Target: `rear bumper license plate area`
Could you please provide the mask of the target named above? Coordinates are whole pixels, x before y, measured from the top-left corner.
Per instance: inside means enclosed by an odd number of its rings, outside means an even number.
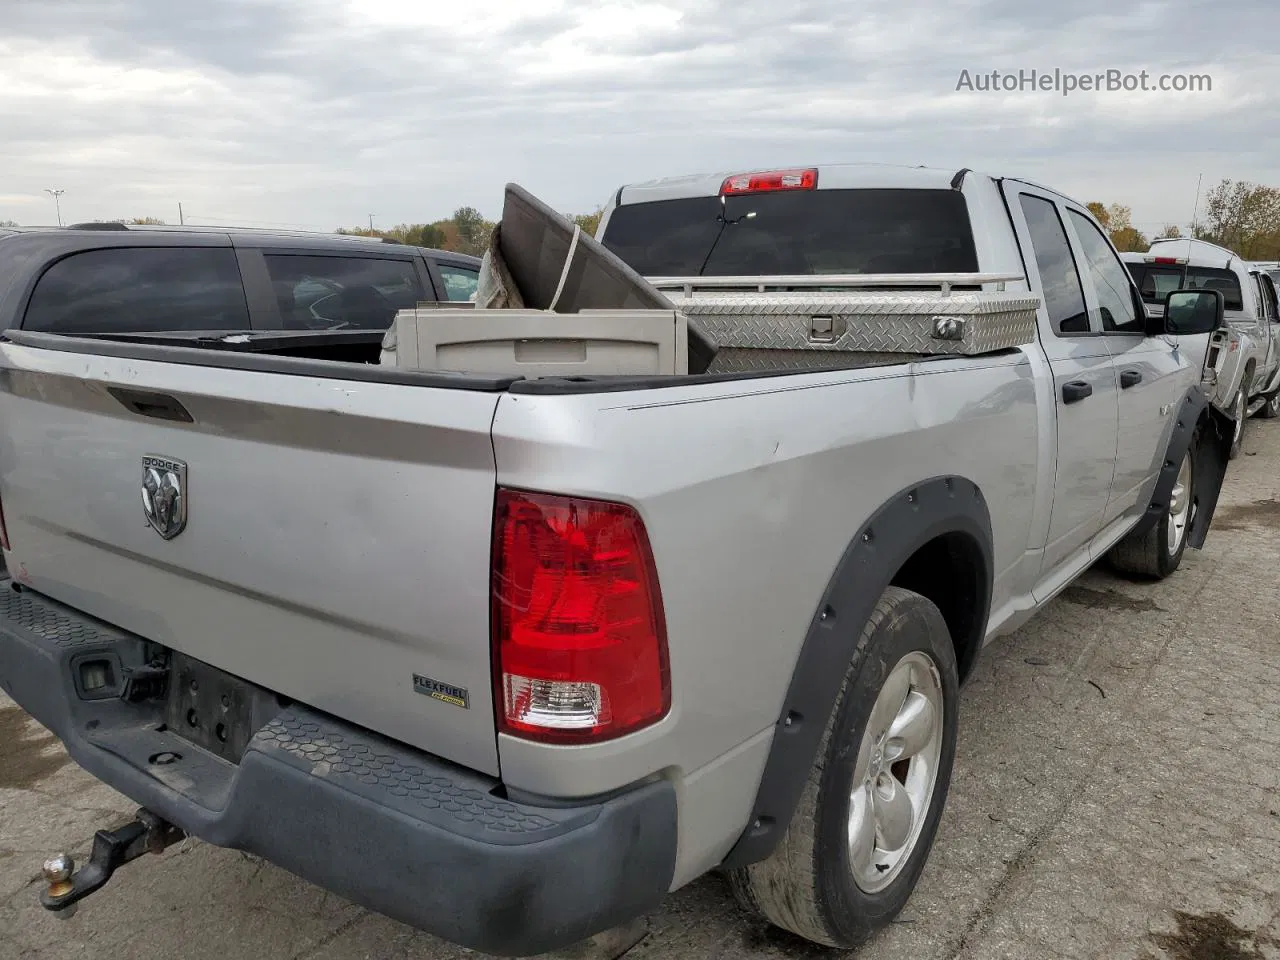
[[[173,652],[170,660],[165,722],[170,731],[184,740],[234,764],[238,764],[255,733],[280,709],[275,697],[247,682],[181,653]]]

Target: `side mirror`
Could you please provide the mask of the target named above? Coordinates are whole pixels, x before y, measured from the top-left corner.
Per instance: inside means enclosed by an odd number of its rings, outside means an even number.
[[[1172,335],[1194,335],[1211,333],[1224,325],[1225,300],[1221,291],[1210,289],[1180,289],[1170,293],[1165,297],[1163,324],[1165,333]]]

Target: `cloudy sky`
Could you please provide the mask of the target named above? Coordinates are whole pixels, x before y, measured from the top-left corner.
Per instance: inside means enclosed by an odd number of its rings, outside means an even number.
[[[433,220],[466,203],[496,217],[503,183],[515,180],[565,211],[594,210],[622,183],[665,175],[842,160],[966,167],[1036,179],[1079,198],[1128,203],[1142,229],[1190,221],[1198,176],[1280,183],[1280,5],[1273,0],[1183,0],[1179,3],[1008,0],[396,0],[0,0],[0,219],[50,224],[55,212],[46,188],[62,188],[64,218],[84,220],[153,215],[176,223],[180,201],[190,222],[313,227]],[[1211,75],[1212,92],[957,92],[961,73],[1068,71]]]

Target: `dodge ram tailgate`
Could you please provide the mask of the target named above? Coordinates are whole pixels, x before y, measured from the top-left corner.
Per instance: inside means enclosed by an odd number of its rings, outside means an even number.
[[[495,468],[489,430],[501,387],[459,379],[459,389],[407,374],[387,376],[355,364],[325,364],[281,358],[229,358],[190,348],[129,347],[15,333],[0,343],[0,498],[9,541],[10,574],[33,590],[289,698],[484,773],[497,774],[489,640],[489,568]]]

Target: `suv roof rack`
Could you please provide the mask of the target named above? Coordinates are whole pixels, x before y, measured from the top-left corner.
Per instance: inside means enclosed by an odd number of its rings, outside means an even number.
[[[268,236],[310,238],[329,240],[346,240],[354,242],[375,243],[383,242],[389,238],[313,230],[252,226],[192,224],[130,224],[125,229],[141,232],[175,232],[231,234],[259,234]]]
[[[65,229],[76,230],[126,231],[130,228],[125,224],[117,221],[94,221],[71,224]]]

